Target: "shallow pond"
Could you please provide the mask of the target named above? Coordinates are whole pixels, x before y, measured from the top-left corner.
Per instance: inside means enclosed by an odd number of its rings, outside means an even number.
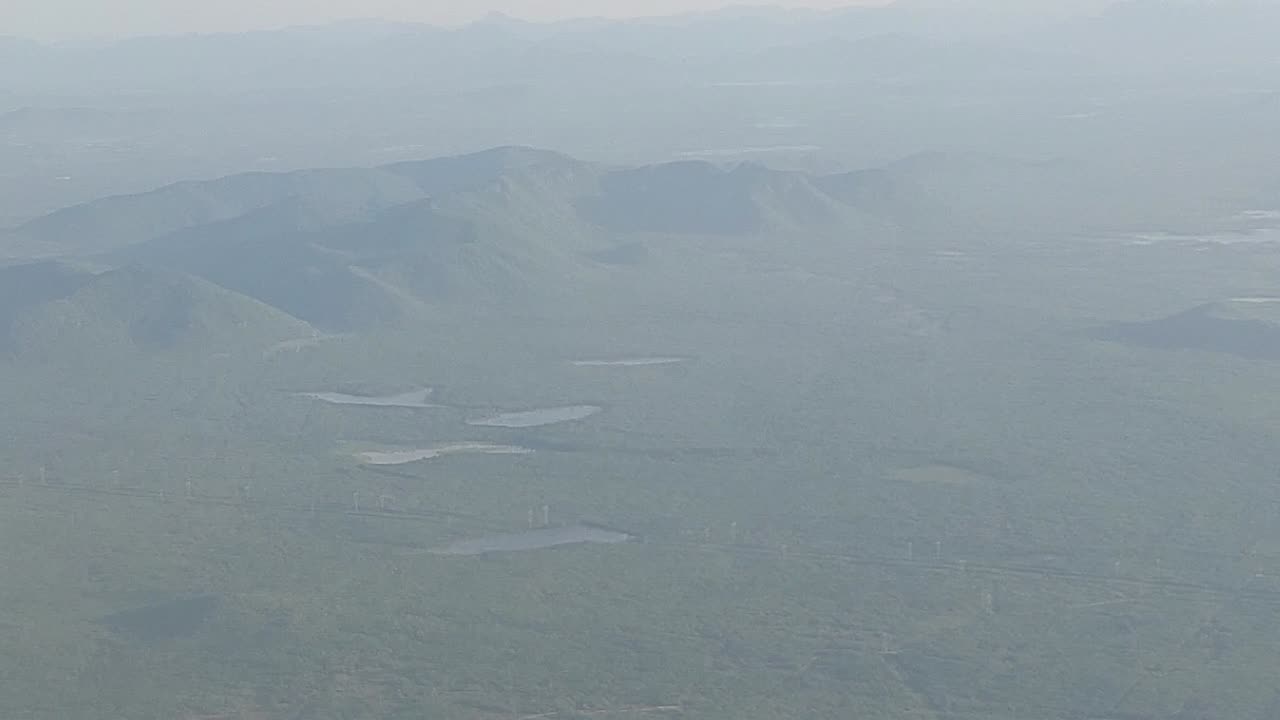
[[[497,552],[521,552],[575,544],[616,544],[630,541],[634,537],[625,533],[587,525],[535,529],[525,532],[497,535],[455,542],[430,552],[441,555],[471,556]]]
[[[493,416],[467,421],[468,425],[484,427],[525,428],[536,427],[584,419],[601,412],[603,408],[591,405],[578,405],[499,414]]]
[[[299,396],[339,405],[350,405],[380,407],[415,408],[435,408],[444,406],[428,402],[433,392],[432,388],[427,388],[399,394],[380,396],[364,396],[333,392],[298,393]]]
[[[572,361],[572,365],[579,367],[637,367],[674,364],[684,362],[685,358],[671,357],[643,357],[639,358],[633,358],[610,360],[580,360]]]
[[[1198,235],[1193,235],[1162,232],[1144,232],[1105,236],[1094,238],[1107,242],[1116,242],[1132,246],[1249,246],[1272,245],[1280,244],[1280,228],[1256,228],[1239,231],[1228,231]]]
[[[439,445],[427,448],[380,451],[365,451],[356,454],[360,459],[369,465],[402,465],[449,455],[466,454],[507,455],[532,453],[532,449],[524,447],[477,442],[461,442]]]

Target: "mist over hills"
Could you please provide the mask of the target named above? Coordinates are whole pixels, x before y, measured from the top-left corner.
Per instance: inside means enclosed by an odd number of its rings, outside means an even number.
[[[260,232],[329,224],[434,195],[457,192],[496,182],[505,174],[533,164],[553,165],[561,156],[525,148],[502,148],[463,157],[391,164],[380,168],[320,169],[281,173],[247,173],[210,181],[177,183],[151,192],[107,198],[60,210],[22,225],[15,231],[29,242],[47,244],[52,251],[76,253],[101,252],[160,237],[173,232],[212,223],[238,220]]]
[[[1002,717],[1012,696],[1041,716],[1106,716],[1106,707],[1128,703],[1133,717],[1179,717],[1126,692],[1140,678],[1183,708],[1205,697],[1257,717],[1275,694],[1269,665],[1223,657],[1223,671],[1194,683],[1147,674],[1145,658],[1182,655],[1103,642],[1116,618],[1150,623],[1151,608],[1115,596],[1126,589],[1194,620],[1208,603],[1227,602],[1222,617],[1263,627],[1280,591],[1255,577],[1274,557],[1241,555],[1240,548],[1280,541],[1271,522],[1278,419],[1266,388],[1280,364],[1274,285],[1274,210],[1232,214],[1241,244],[1214,244],[1211,237],[1086,233],[1155,217],[1139,191],[1118,200],[1076,161],[925,151],[882,166],[828,174],[775,169],[761,163],[682,161],[626,167],[521,146],[371,167],[241,174],[95,200],[19,225],[13,248],[39,245],[50,259],[0,266],[0,397],[11,412],[9,463],[27,474],[1,487],[8,519],[75,506],[79,513],[21,573],[37,578],[49,553],[74,577],[14,592],[39,633],[112,634],[106,662],[170,662],[197,678],[150,691],[166,708],[121,714],[162,720],[190,709],[222,711],[221,688],[246,686],[279,695],[248,706],[276,708],[400,708],[403,718],[437,706],[441,717],[489,717],[508,688],[433,696],[421,669],[452,683],[512,661],[491,647],[547,648],[570,635],[569,652],[607,658],[546,692],[535,679],[518,692],[531,711],[685,702],[708,708],[707,717],[793,718],[792,706],[757,712],[736,698],[820,698],[823,717],[845,718],[853,701],[885,720],[900,717],[922,690],[974,717]],[[474,559],[437,554],[459,539],[540,531],[537,508],[554,504],[568,534],[579,520],[626,528],[646,541]],[[311,656],[321,652],[370,662],[411,697],[369,695],[382,676],[318,701]],[[664,663],[609,634],[620,612],[642,612]],[[1050,659],[1024,641],[1051,619],[1074,630]],[[1276,633],[1264,630],[1218,641],[1250,657],[1271,658]],[[137,670],[101,679],[119,708],[136,708]],[[1169,529],[1204,510],[1250,514],[1248,524]],[[870,668],[899,663],[873,685],[850,687],[843,659]],[[96,686],[57,702],[88,719],[103,706]],[[822,678],[816,687],[755,689],[742,673],[764,684],[786,672]],[[848,617],[878,629],[830,652]],[[447,642],[424,642],[401,631],[412,613]],[[1155,623],[1146,631],[1179,648],[1187,626]],[[40,610],[49,588],[83,588],[56,610]],[[537,679],[546,662],[517,662],[510,674]],[[707,672],[735,693],[729,700],[703,689]],[[1099,661],[1127,682],[1095,686]],[[182,599],[219,597],[185,620]],[[686,612],[697,612],[710,637],[687,633]],[[41,671],[66,661],[56,647],[34,662]],[[473,623],[498,617],[495,637],[476,637]],[[548,619],[527,637],[530,607]],[[617,587],[642,594],[618,610]],[[688,593],[715,577],[718,594]],[[778,576],[826,593],[797,592]]]
[[[800,228],[836,229],[856,212],[818,189],[811,178],[750,165],[727,170],[700,161],[622,170],[575,161],[563,155],[525,148],[500,148],[478,154],[360,169],[234,176],[204,183],[185,183],[138,195],[109,198],[60,211],[17,228],[19,238],[64,257],[90,257],[105,263],[142,263],[192,274],[283,309],[297,317],[331,329],[348,329],[399,318],[421,303],[507,301],[569,287],[603,272],[598,256],[645,234],[735,236],[762,235]]]
[[[825,176],[818,182],[829,193],[845,202],[919,231],[950,229],[956,232],[1020,228],[1024,230],[1055,225],[1061,227],[1090,218],[1105,217],[1096,211],[1097,193],[1089,188],[1081,169],[1068,163],[1049,161],[1026,161],[982,154],[927,152],[906,158],[883,167]]]
[[[10,244],[53,257],[88,260],[109,266],[143,264],[187,273],[259,300],[327,330],[344,331],[411,318],[432,305],[515,303],[570,294],[594,283],[661,283],[659,267],[673,258],[670,238],[691,238],[684,252],[713,254],[707,241],[737,238],[744,251],[787,247],[795,237],[806,250],[899,242],[909,233],[915,243],[941,242],[950,237],[1009,236],[1020,233],[1067,235],[1128,227],[1166,198],[1129,195],[1122,202],[1107,188],[1123,182],[1072,162],[1018,160],[979,153],[925,152],[882,167],[832,174],[776,170],[757,163],[674,162],[629,168],[583,161],[558,153],[525,147],[503,147],[477,153],[372,167],[240,174],[209,181],[179,183],[141,194],[105,198],[54,212],[13,229]]]
[[[840,209],[814,185],[814,179],[799,173],[778,172],[759,165],[743,164],[727,170],[705,161],[685,161],[610,173],[602,178],[598,192],[580,200],[578,204],[585,218],[609,231],[628,233],[659,233],[723,235],[741,235],[794,227],[836,226],[840,221]]]
[[[1096,17],[1078,19],[1064,25],[1064,39],[1077,43],[1080,51],[1109,61],[1139,64],[1148,69],[1154,68],[1156,59],[1167,63],[1170,50],[1176,46],[1179,66],[1188,69],[1199,65],[1218,68],[1248,63],[1275,61],[1276,48],[1265,39],[1266,32],[1280,24],[1280,6],[1264,0],[1176,0],[1169,2],[1157,0],[1129,0],[1112,4]]]
[[[779,168],[850,172],[927,150],[1070,158],[1084,164],[1112,164],[1105,172],[1174,179],[1161,162],[1203,172],[1216,171],[1215,155],[1270,148],[1275,135],[1262,128],[1236,129],[1219,105],[1245,92],[1274,90],[1277,55],[1270,38],[1280,19],[1266,3],[1129,3],[1048,3],[917,3],[817,12],[751,8],[671,18],[534,23],[494,19],[457,29],[369,21],[238,34],[139,38],[90,46],[9,43],[0,71],[0,224],[15,224],[75,203],[194,178],[212,178],[254,169],[276,172],[328,166],[381,166],[401,157],[457,154],[487,147],[517,145],[555,148],[585,159],[631,165],[701,157],[756,161]],[[1167,139],[1194,116],[1203,121],[1177,143]]]
[[[212,181],[183,183],[140,194],[107,198],[60,210],[15,227],[14,234],[28,243],[43,244],[52,252],[76,255],[113,251],[146,242],[183,248],[205,236],[257,237],[351,223],[387,223],[397,228],[391,233],[366,233],[384,244],[407,236],[403,225],[416,215],[424,223],[446,222],[439,213],[481,213],[486,203],[516,203],[524,195],[531,212],[568,212],[575,223],[586,223],[605,233],[656,233],[702,235],[747,235],[792,228],[836,227],[859,216],[906,222],[925,220],[946,208],[984,210],[994,222],[995,207],[1019,190],[1043,196],[1050,184],[1066,182],[1065,166],[972,154],[925,153],[884,167],[830,175],[775,170],[756,163],[719,164],[690,160],[630,168],[583,162],[554,152],[518,147],[379,167],[235,175]],[[458,228],[423,228],[424,232],[458,233]],[[1080,201],[1078,197],[1058,197],[1053,202]]]
[[[472,720],[648,717],[675,720],[1277,719],[1280,608],[1280,285],[1280,20],[1266,4],[906,0],[888,8],[816,12],[747,8],[670,18],[532,23],[497,16],[458,30],[373,22],[250,33],[55,46],[0,40],[0,547],[0,717],[28,720]]]
[[[899,2],[885,6],[818,11],[742,8],[666,18],[535,23],[496,16],[459,28],[374,21],[240,33],[132,38],[96,46],[47,46],[15,39],[0,47],[0,53],[24,66],[25,73],[0,74],[15,89],[34,87],[70,89],[88,82],[126,82],[136,89],[180,88],[193,77],[213,86],[308,88],[317,86],[404,85],[425,74],[451,86],[542,77],[568,83],[608,76],[595,71],[603,65],[630,71],[632,79],[654,79],[675,69],[674,61],[699,75],[763,51],[779,53],[802,69],[805,47],[837,48],[832,39],[847,43],[843,58],[853,64],[869,46],[856,42],[889,36],[912,37],[916,53],[881,55],[880,61],[920,62],[961,42],[996,59],[1000,52],[1039,50],[1076,59],[1137,58],[1188,63],[1188,55],[1170,45],[1190,41],[1190,55],[1238,64],[1270,53],[1263,30],[1277,19],[1274,7],[1263,2],[1127,2],[1070,3],[1058,8],[1032,4]],[[1045,68],[1031,62],[1020,71],[1027,77]],[[948,74],[975,68],[946,68]],[[788,47],[801,52],[786,57]]]
[[[921,156],[884,169],[826,176],[776,170],[750,163],[723,166],[696,160],[626,169],[578,161],[561,154],[527,148],[499,148],[475,154],[368,168],[244,174],[206,182],[184,183],[137,195],[108,198],[54,212],[14,230],[22,245],[43,247],[50,254],[111,264],[141,263],[188,273],[255,298],[322,327],[345,330],[404,317],[416,305],[445,302],[507,302],[532,295],[563,293],[579,282],[603,281],[617,272],[601,259],[645,246],[663,237],[703,238],[742,238],[748,247],[786,236],[809,235],[814,249],[836,237],[853,244],[891,241],[898,228],[938,229],[964,218],[972,227],[996,226],[995,208],[1014,192],[1036,193],[1039,166],[983,157]]]

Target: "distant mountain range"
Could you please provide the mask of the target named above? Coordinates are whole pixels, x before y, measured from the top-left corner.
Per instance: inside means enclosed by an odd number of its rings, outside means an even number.
[[[230,237],[246,240],[345,226],[359,227],[367,237],[400,237],[406,222],[425,232],[459,235],[487,204],[501,204],[507,213],[523,193],[545,213],[552,208],[597,232],[732,235],[840,225],[858,217],[911,225],[959,212],[979,213],[1003,204],[1014,193],[1036,194],[1064,175],[1057,166],[972,154],[924,153],[881,168],[827,175],[775,170],[755,163],[720,165],[705,161],[683,161],[631,168],[584,162],[553,152],[521,147],[507,147],[466,155],[364,168],[326,169],[279,173],[248,173],[207,181],[178,183],[145,193],[106,198],[66,208],[26,223],[11,231],[14,239],[58,255],[92,255],[141,249],[185,251]]]
[[[854,75],[897,61],[906,69],[924,63],[931,75],[951,77],[976,69],[1014,73],[1026,78],[1068,70],[1062,60],[1110,62],[1109,73],[1123,73],[1132,68],[1118,61],[1184,65],[1225,62],[1236,65],[1277,57],[1270,31],[1280,27],[1280,9],[1274,3],[1221,0],[1044,3],[907,1],[880,7],[857,7],[821,12],[759,8],[630,21],[583,20],[536,24],[497,16],[457,29],[403,23],[365,22],[242,33],[135,38],[107,45],[49,46],[13,39],[0,41],[0,83],[11,88],[46,91],[109,86],[125,89],[182,89],[197,77],[206,93],[229,88],[387,87],[431,81],[437,88],[523,81],[545,83],[610,82],[625,71],[629,83],[676,76],[709,81],[734,67],[769,67],[762,58],[780,58],[796,77],[809,77],[838,59]],[[870,38],[911,36],[908,47],[861,43]],[[997,63],[1014,55],[1020,63]]]
[[[146,351],[195,344],[258,347],[328,332],[352,332],[427,316],[439,308],[525,307],[548,300],[608,296],[626,283],[649,289],[662,286],[662,271],[675,262],[691,273],[726,246],[757,254],[779,248],[842,252],[862,244],[949,242],[960,236],[974,243],[994,234],[1016,237],[1083,230],[1112,199],[1066,162],[1029,162],[976,154],[924,153],[881,167],[831,175],[784,171],[749,163],[721,165],[693,160],[629,168],[586,162],[558,153],[525,147],[501,147],[478,153],[371,167],[240,174],[203,182],[183,182],[140,194],[104,198],[50,213],[13,229],[0,243],[6,255],[46,258],[0,269],[0,337],[9,350],[54,346],[70,326],[96,335],[93,346],[122,344]],[[1167,335],[1252,327],[1195,312],[1184,318],[1106,330],[1099,337],[1162,344]]]
[[[146,266],[189,275],[254,299],[327,330],[348,330],[403,317],[414,308],[449,302],[506,302],[574,287],[575,282],[603,281],[613,268],[643,262],[656,238],[842,238],[842,242],[889,239],[902,228],[926,234],[1036,220],[1029,198],[1019,213],[1000,215],[1011,197],[1045,197],[1055,177],[1042,165],[979,156],[923,155],[880,169],[830,175],[775,170],[751,163],[722,166],[696,160],[627,168],[585,162],[544,150],[509,146],[463,156],[361,168],[242,174],[204,182],[184,182],[141,194],[107,198],[63,209],[15,228],[8,245],[39,250],[41,255],[109,267]]]

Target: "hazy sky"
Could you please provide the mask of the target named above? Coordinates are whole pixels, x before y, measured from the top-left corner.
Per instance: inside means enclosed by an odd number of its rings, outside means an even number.
[[[375,18],[446,23],[464,22],[494,11],[531,19],[591,16],[627,16],[665,14],[712,9],[735,3],[728,0],[0,0],[0,33],[45,38],[69,36],[115,36],[179,32],[240,30],[326,22],[354,18]],[[828,8],[856,4],[875,4],[875,0],[775,0],[767,4]]]

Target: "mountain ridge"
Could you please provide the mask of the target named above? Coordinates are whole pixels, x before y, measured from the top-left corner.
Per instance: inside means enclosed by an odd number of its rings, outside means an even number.
[[[857,206],[857,195],[842,195],[840,176],[778,170],[747,161],[726,166],[699,160],[679,160],[632,167],[609,166],[578,160],[556,152],[521,146],[506,146],[473,153],[362,168],[330,168],[233,174],[210,180],[180,182],[139,193],[107,197],[67,207],[26,222],[8,232],[29,244],[71,256],[112,252],[197,227],[241,219],[255,213],[296,214],[300,227],[355,221],[381,211],[426,199],[499,188],[503,182],[541,184],[546,192],[563,195],[582,209],[586,219],[607,230],[689,233],[734,234],[767,229],[763,215],[788,216],[786,209],[752,207],[752,203],[769,204],[771,193],[791,195],[816,214],[807,218],[794,207],[784,223],[799,227],[829,221],[840,204],[875,215],[876,208]],[[883,171],[897,175],[935,172],[928,163],[910,159],[884,167],[844,173],[846,178]],[[719,212],[755,214],[755,218],[710,219],[692,217],[700,203],[708,203]],[[998,166],[997,158],[983,158],[977,173]],[[666,219],[653,216],[665,206],[676,213]],[[1032,168],[1032,164],[999,161],[1006,167]],[[952,158],[954,153],[918,157]]]
[[[674,269],[663,258],[727,240],[756,252],[772,252],[781,240],[811,245],[891,239],[902,226],[937,230],[984,223],[983,212],[1040,166],[980,156],[928,155],[875,170],[833,175],[774,169],[755,163],[718,164],[692,159],[626,168],[581,161],[560,153],[521,146],[505,146],[474,153],[378,166],[233,175],[209,181],[177,183],[145,193],[105,198],[51,213],[15,230],[24,243],[58,251],[67,260],[87,260],[110,267],[149,267],[182,273],[260,302],[326,332],[345,332],[409,321],[437,305],[514,306],[559,297],[563,302],[585,286],[658,282],[657,268]]]

